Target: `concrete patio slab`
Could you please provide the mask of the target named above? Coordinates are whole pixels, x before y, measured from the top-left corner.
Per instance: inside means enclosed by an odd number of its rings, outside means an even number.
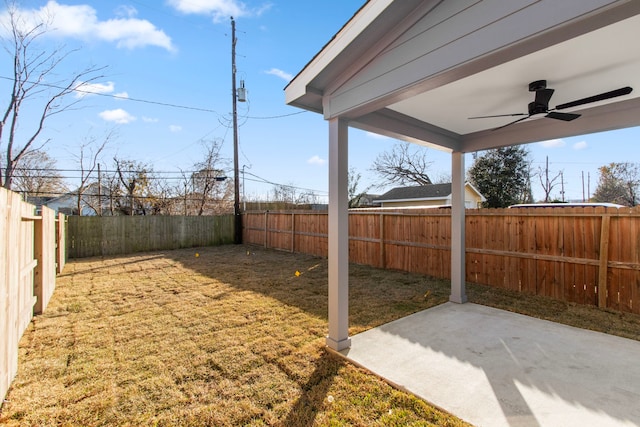
[[[354,336],[351,348],[341,352],[348,359],[433,404],[477,426],[640,426],[640,342],[576,328],[471,303],[463,304],[446,303]]]

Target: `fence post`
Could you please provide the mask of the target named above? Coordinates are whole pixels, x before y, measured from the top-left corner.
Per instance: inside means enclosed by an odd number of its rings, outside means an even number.
[[[380,236],[380,268],[386,268],[386,264],[385,243],[384,241],[385,237],[385,229],[384,225],[385,217],[382,211],[379,216],[380,218],[379,230]]]
[[[37,262],[37,263],[34,269],[33,284],[33,293],[36,299],[33,309],[33,314],[41,314],[44,309],[44,291],[45,285],[44,281],[46,276],[45,271],[44,255],[46,248],[44,232],[44,220],[42,216],[34,220],[34,239],[33,243],[34,247],[34,258]]]
[[[295,214],[296,213],[292,212],[292,217],[291,222],[292,220],[291,229],[291,253],[294,253],[295,251]]]
[[[264,247],[267,248],[268,248],[268,211],[265,211],[264,230]]]
[[[609,236],[610,222],[611,215],[602,214],[599,260],[598,292],[598,307],[602,308],[606,308],[607,304],[607,283],[608,261]]]
[[[56,273],[59,274],[63,271],[66,261],[66,218],[64,214],[58,212],[57,218],[56,225],[57,223],[56,232]]]

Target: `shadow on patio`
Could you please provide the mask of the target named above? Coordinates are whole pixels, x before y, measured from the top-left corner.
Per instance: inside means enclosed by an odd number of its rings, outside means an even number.
[[[637,363],[637,356],[640,352],[640,342],[563,325],[474,304],[459,305],[447,303],[365,332],[352,337],[352,348],[342,352],[348,359],[369,370],[478,426],[609,426],[640,425],[640,367]]]

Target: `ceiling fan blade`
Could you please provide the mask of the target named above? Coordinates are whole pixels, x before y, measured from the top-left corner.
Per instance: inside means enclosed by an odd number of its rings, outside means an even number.
[[[532,116],[528,115],[525,117],[523,117],[499,127],[491,129],[493,131],[495,131],[501,129],[519,122],[527,119]]]
[[[541,89],[536,91],[535,99],[535,103],[547,106],[554,92],[554,89]]]
[[[563,113],[553,111],[548,113],[545,117],[564,121],[571,121],[576,119],[580,117],[581,116],[580,114],[570,113]]]
[[[626,95],[632,92],[633,89],[630,87],[624,87],[612,91],[603,93],[574,101],[556,106],[554,110],[560,110],[591,103],[613,98],[616,97]]]
[[[528,114],[524,113],[513,113],[511,114],[492,115],[488,116],[480,116],[470,117],[467,119],[476,119],[493,118],[506,117],[525,116],[529,116]]]

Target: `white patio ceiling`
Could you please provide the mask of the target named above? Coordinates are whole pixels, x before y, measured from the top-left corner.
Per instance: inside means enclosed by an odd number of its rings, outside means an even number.
[[[640,125],[640,1],[584,0],[543,1],[523,0],[493,1],[371,0],[359,11],[286,88],[287,103],[324,114],[327,119],[339,116],[348,118],[349,125],[393,137],[453,151],[469,152],[495,147],[577,135]],[[555,92],[548,107],[627,86],[635,89],[631,94],[562,111],[580,113],[584,117],[567,122],[536,116],[500,130],[492,130],[520,117],[510,117],[469,120],[475,116],[527,112],[527,106],[536,94],[527,90],[530,82],[544,79]]]

